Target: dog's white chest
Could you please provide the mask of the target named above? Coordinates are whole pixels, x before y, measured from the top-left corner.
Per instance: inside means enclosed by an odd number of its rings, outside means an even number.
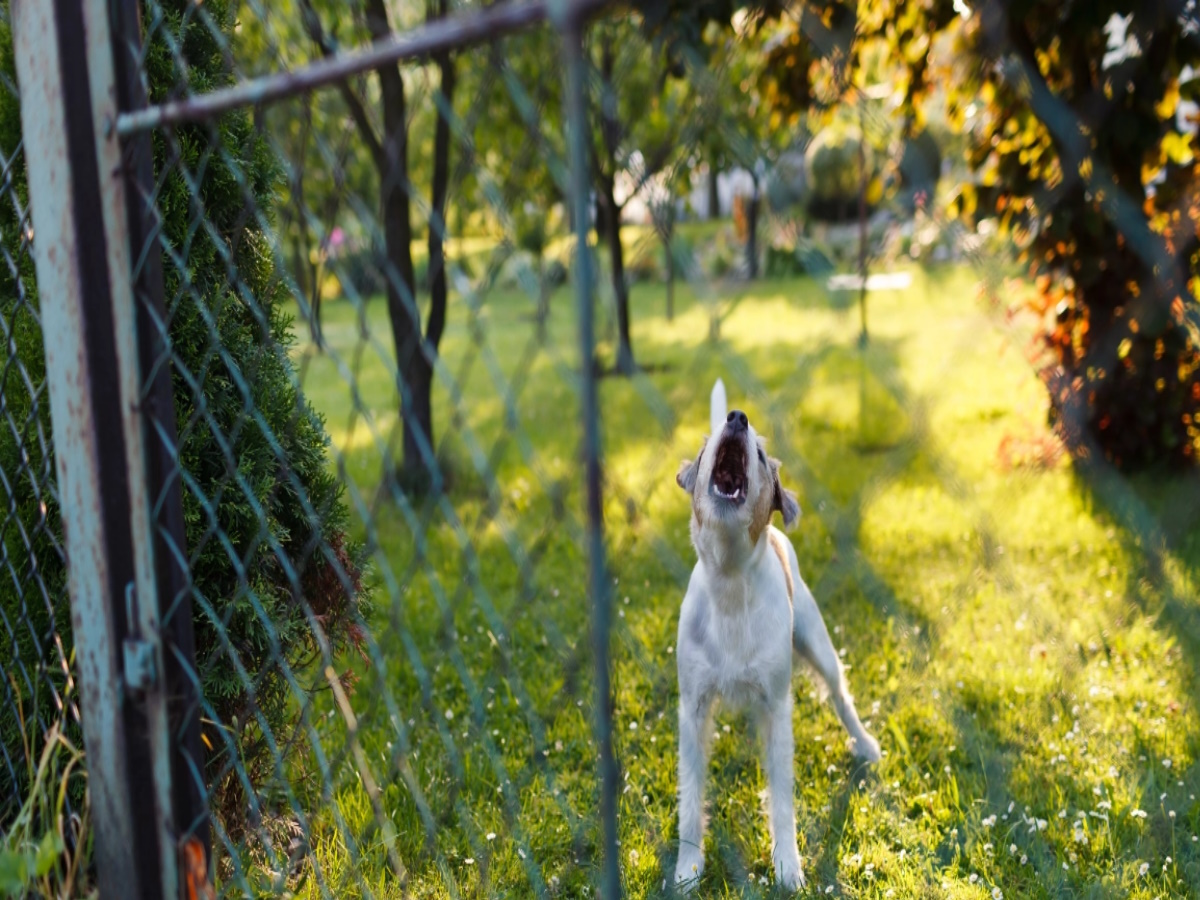
[[[782,691],[788,690],[791,672],[791,611],[786,602],[764,602],[765,598],[752,594],[754,585],[745,585],[744,592],[731,595],[728,589],[717,597],[707,593],[694,595],[681,614],[679,660],[681,680],[692,683],[703,695],[718,696],[728,705],[738,707],[767,705]]]

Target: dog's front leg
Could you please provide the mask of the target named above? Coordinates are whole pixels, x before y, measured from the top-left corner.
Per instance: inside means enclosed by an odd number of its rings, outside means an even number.
[[[791,712],[792,708],[791,693],[787,691],[782,699],[763,715],[762,720],[765,766],[768,784],[768,817],[773,847],[772,854],[777,884],[789,890],[795,890],[805,884],[796,838],[794,803],[794,740]]]
[[[679,722],[678,786],[679,796],[679,850],[674,883],[690,890],[695,887],[703,870],[704,792],[711,725],[712,697],[682,695],[680,701]]]

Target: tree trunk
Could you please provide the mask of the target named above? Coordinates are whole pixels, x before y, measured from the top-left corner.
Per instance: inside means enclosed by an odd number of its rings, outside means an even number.
[[[860,238],[859,269],[860,281],[860,329],[859,344],[865,347],[868,342],[867,319],[867,249],[868,237],[866,195],[867,191],[867,174],[865,148],[866,140],[863,125],[863,114],[862,105],[860,100],[859,115],[860,137],[858,144],[858,158],[860,189],[858,199],[858,211]]]
[[[747,206],[747,238],[745,251],[748,277],[752,280],[758,278],[758,262],[757,231],[760,203],[759,179],[756,175],[753,180],[753,191]]]
[[[617,316],[618,334],[618,348],[615,368],[620,375],[632,375],[635,369],[630,336],[630,321],[628,289],[624,272],[623,251],[620,236],[620,209],[616,204],[614,193],[614,179],[603,179],[601,201],[604,206],[603,221],[605,236],[611,257],[612,279]]]
[[[399,67],[387,66],[378,70],[382,103],[383,133],[379,170],[382,214],[386,257],[391,271],[387,272],[387,300],[399,380],[401,417],[403,424],[403,446],[400,473],[406,487],[419,492],[428,488],[431,482],[432,453],[432,427],[429,393],[432,379],[430,362],[423,355],[420,313],[416,302],[414,270],[411,253],[412,231],[408,190],[408,158],[405,90]],[[391,36],[384,0],[366,0],[364,9],[370,33],[377,42]]]
[[[545,340],[549,313],[549,291],[546,279],[544,257],[544,251],[538,253],[536,260],[537,264],[537,278],[539,295],[536,316],[538,341],[541,342]]]
[[[435,56],[439,71],[441,99],[435,128],[433,169],[431,191],[431,210],[428,240],[431,305],[426,335],[427,341],[435,351],[439,348],[442,335],[444,331],[447,299],[447,285],[445,256],[446,208],[450,171],[451,135],[449,121],[442,111],[451,108],[456,84],[456,64],[449,52]]]
[[[718,178],[719,173],[715,164],[710,163],[708,169],[707,181],[708,203],[708,220],[714,220],[720,218],[720,204]]]
[[[666,281],[666,317],[668,321],[673,321],[674,313],[674,291],[675,267],[670,238],[664,243],[665,251]]]

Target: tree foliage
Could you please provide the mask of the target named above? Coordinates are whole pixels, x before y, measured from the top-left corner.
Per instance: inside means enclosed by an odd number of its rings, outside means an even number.
[[[1200,92],[1200,83],[1188,76],[1200,61],[1196,24],[1171,0],[1130,5],[1102,0],[989,0],[955,6],[954,0],[875,0],[852,7],[835,0],[806,0],[789,35],[778,44],[768,65],[767,93],[780,116],[796,115],[821,100],[814,87],[832,68],[858,66],[863,46],[882,41],[899,69],[900,114],[913,133],[923,127],[923,110],[935,83],[945,90],[951,121],[965,133],[975,182],[964,186],[953,210],[971,219],[994,217],[1017,251],[1036,290],[1030,307],[1045,319],[1041,335],[1041,370],[1051,393],[1053,420],[1076,453],[1099,453],[1118,466],[1134,468],[1154,462],[1190,463],[1200,451],[1200,356],[1197,338],[1197,199],[1196,122],[1180,115],[1180,102]],[[852,21],[853,42],[834,42],[834,56],[819,52],[822,34],[843,35]],[[936,53],[939,43],[950,45],[952,53]]]

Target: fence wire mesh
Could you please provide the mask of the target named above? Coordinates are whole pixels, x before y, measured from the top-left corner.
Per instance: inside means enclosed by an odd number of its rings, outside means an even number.
[[[60,528],[41,324],[31,248],[33,238],[18,122],[5,122],[0,161],[0,255],[0,329],[6,356],[0,372],[0,499],[0,553],[3,575],[0,590],[0,654],[4,659],[0,706],[0,827],[13,841],[28,838],[32,811],[57,807],[63,815],[57,826],[69,835],[83,822],[85,783],[82,766],[76,766],[83,747],[70,638],[70,610],[65,588],[65,559]],[[10,61],[0,74],[3,109],[14,110],[20,103]],[[0,22],[5,41],[9,40],[6,22]],[[61,785],[66,796],[54,801]]]
[[[923,164],[898,141],[897,110],[834,64],[824,91],[829,114],[864,137],[849,189],[828,200],[851,226],[812,225],[797,203],[822,138],[795,124],[760,133],[728,112],[756,75],[733,49],[755,39],[763,58],[787,42],[745,30],[670,69],[642,19],[611,10],[591,18],[576,57],[551,8],[549,20],[392,64],[312,92],[130,130],[150,139],[152,177],[128,182],[149,218],[148,240],[132,249],[140,302],[163,352],[145,371],[144,400],[169,370],[175,413],[151,423],[169,470],[156,506],[180,502],[184,532],[159,535],[185,577],[162,615],[191,617],[196,648],[166,647],[198,700],[178,720],[200,719],[203,752],[186,774],[210,810],[177,836],[211,838],[218,896],[588,896],[605,893],[604,859],[619,865],[622,894],[672,896],[675,858],[676,625],[694,559],[675,471],[707,433],[709,389],[718,377],[767,441],[805,512],[791,539],[841,655],[863,717],[887,750],[878,776],[855,764],[815,685],[796,679],[798,835],[813,892],[853,896],[1074,896],[1098,884],[1184,896],[1200,882],[1194,700],[1200,480],[1127,480],[1091,445],[1069,475],[1061,441],[1046,428],[1047,392],[1022,358],[1032,326],[1012,314],[1022,290],[1009,238],[946,219]],[[4,131],[0,317],[8,352],[1,380],[5,685],[0,707],[0,831],[18,819],[51,729],[80,744],[44,377],[19,137]],[[487,14],[434,0],[428,4],[146,0],[139,33],[117,34],[151,106],[186,103],[439,21]],[[713,724],[707,890],[712,896],[765,896],[774,877],[749,721],[724,711]],[[577,244],[565,72],[574,63],[585,73],[591,247]],[[1102,210],[1137,253],[1157,254],[1143,210],[1117,199]],[[571,281],[585,271],[599,319],[594,358],[583,358]],[[842,52],[830,21],[783,16],[825,58]],[[1036,114],[1056,136],[1080,131],[1071,109],[1034,88]],[[696,162],[719,158],[739,174],[717,185],[718,220]],[[603,457],[602,507],[590,510],[584,462],[590,450]],[[604,521],[604,591],[588,575],[596,517]],[[1113,191],[1113,174],[1084,167],[1080,150],[1074,187]],[[583,429],[588,392],[599,390],[603,428],[590,448]],[[891,178],[904,189],[859,217],[871,184]],[[1087,434],[1084,408],[1057,406],[1061,433]],[[596,687],[596,654],[611,646],[611,691]],[[67,815],[85,816],[82,774],[67,792]],[[603,784],[605,740],[616,754],[616,793]],[[613,802],[619,841],[605,836],[600,808]],[[1043,82],[1012,62],[1013,85]],[[1044,211],[1069,195],[1062,186],[1038,201]]]

